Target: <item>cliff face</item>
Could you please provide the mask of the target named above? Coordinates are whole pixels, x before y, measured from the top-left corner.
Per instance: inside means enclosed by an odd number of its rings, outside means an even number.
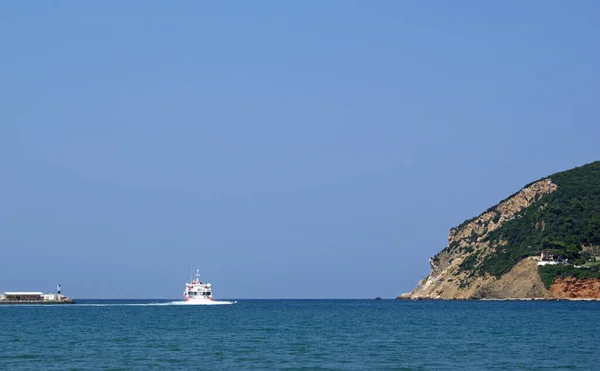
[[[600,248],[600,161],[582,167],[559,173],[532,183],[475,218],[466,221],[449,231],[447,247],[430,259],[430,274],[418,283],[417,287],[411,292],[400,295],[398,299],[493,299],[516,298],[600,298],[600,255],[596,253]],[[549,251],[560,259],[561,265],[538,267],[540,251]]]
[[[503,247],[504,241],[493,243],[487,240],[488,234],[501,227],[504,223],[517,217],[519,212],[541,198],[543,194],[554,192],[558,187],[548,179],[543,179],[526,187],[511,197],[476,218],[450,230],[448,238],[448,246],[440,253],[430,259],[431,270],[429,276],[419,282],[418,286],[410,293],[400,296],[415,299],[459,299],[482,298],[529,297],[533,295],[543,297],[549,296],[537,272],[537,263],[532,260],[525,260],[517,265],[504,277],[498,279],[489,275],[475,277],[471,271],[463,269],[470,260],[481,261],[492,251]],[[518,285],[507,284],[517,279]]]
[[[564,278],[559,278],[554,281],[551,287],[551,293],[553,298],[568,299],[600,298],[600,279],[596,278],[582,279],[578,279],[571,277],[566,277]]]

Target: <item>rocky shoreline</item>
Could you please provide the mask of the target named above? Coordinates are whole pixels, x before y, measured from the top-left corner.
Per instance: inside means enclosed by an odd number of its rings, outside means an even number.
[[[398,296],[393,300],[402,301],[600,301],[600,298],[553,298],[549,297],[543,298],[437,298],[417,297],[415,298],[403,296]]]

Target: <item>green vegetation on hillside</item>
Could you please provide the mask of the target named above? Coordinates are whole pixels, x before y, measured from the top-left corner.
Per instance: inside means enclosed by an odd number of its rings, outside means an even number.
[[[543,282],[546,288],[550,288],[551,285],[554,279],[558,277],[564,278],[565,277],[573,277],[581,279],[588,278],[600,278],[600,272],[597,266],[588,269],[576,268],[571,265],[548,265],[544,266],[539,266],[538,271]]]
[[[486,256],[482,263],[475,268],[470,260],[465,266],[476,270],[478,275],[488,273],[494,276],[500,276],[508,271],[519,261],[525,257],[539,254],[541,250],[549,250],[575,264],[581,264],[592,257],[583,250],[583,246],[600,246],[600,160],[596,162],[552,175],[548,177],[558,186],[556,191],[545,195],[539,200],[521,212],[515,219],[505,222],[502,227],[488,234],[487,239],[493,246],[504,240],[505,245],[497,247],[496,251]],[[564,270],[554,269],[544,270],[544,276],[563,274]]]

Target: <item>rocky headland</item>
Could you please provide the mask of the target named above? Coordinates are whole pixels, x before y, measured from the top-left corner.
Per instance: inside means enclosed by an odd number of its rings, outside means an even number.
[[[470,219],[451,229],[448,235],[448,245],[438,254],[430,258],[430,273],[410,292],[399,295],[397,299],[453,299],[458,300],[481,299],[544,299],[549,300],[572,299],[600,299],[600,160],[580,167],[546,177],[531,183],[475,218]]]

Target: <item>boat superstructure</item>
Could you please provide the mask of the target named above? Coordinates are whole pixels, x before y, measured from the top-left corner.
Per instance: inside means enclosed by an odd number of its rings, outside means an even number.
[[[200,279],[200,273],[198,268],[194,277],[191,281],[191,283],[186,283],[186,287],[184,293],[184,299],[187,301],[192,301],[196,302],[205,301],[212,301],[213,299],[210,283],[203,283]]]

